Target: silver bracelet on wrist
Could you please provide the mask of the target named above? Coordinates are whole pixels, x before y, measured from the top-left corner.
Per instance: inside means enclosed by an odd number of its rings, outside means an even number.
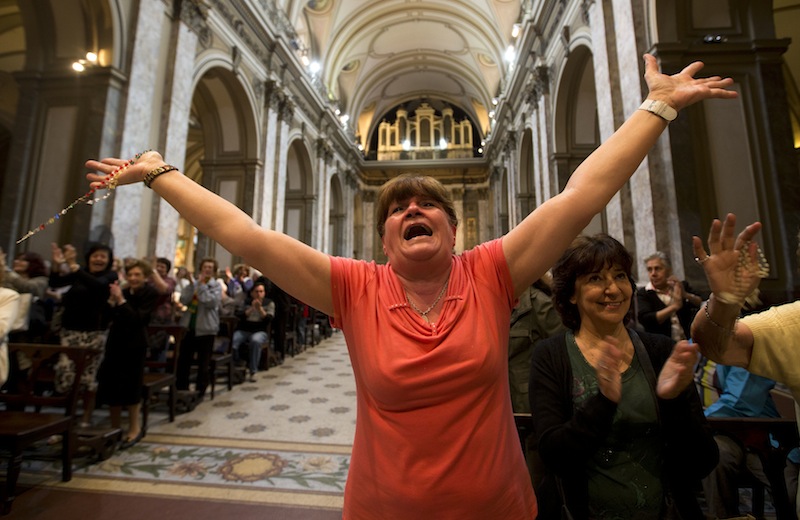
[[[732,329],[728,329],[719,324],[711,318],[708,308],[709,302],[707,301],[703,307],[705,316],[708,321],[713,325],[723,331],[729,335],[735,335],[736,330],[736,326],[738,322],[738,316],[735,320]]]

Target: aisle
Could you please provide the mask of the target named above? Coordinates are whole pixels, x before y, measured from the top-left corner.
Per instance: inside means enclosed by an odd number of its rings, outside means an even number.
[[[71,482],[61,483],[56,465],[40,462],[26,463],[20,481],[36,487],[23,493],[14,504],[12,517],[68,520],[71,516],[56,515],[56,504],[48,507],[50,500],[64,502],[63,494],[71,491],[70,500],[81,505],[84,494],[90,502],[96,494],[146,497],[143,503],[156,498],[188,501],[196,519],[204,518],[202,501],[271,506],[259,512],[275,511],[273,507],[306,510],[306,518],[335,518],[330,513],[340,514],[355,425],[355,391],[352,371],[342,333],[335,333],[332,337],[266,372],[257,373],[256,382],[237,385],[230,391],[218,385],[215,400],[206,400],[191,412],[180,415],[170,424],[164,414],[152,414],[148,436],[133,448],[118,452],[108,460],[76,469]],[[109,500],[102,517],[135,518],[128,500]]]

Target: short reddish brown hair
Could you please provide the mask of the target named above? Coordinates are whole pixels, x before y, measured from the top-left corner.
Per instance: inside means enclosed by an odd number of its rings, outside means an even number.
[[[454,226],[458,226],[458,219],[453,202],[448,191],[441,182],[432,177],[411,173],[404,173],[386,182],[379,191],[376,212],[377,231],[380,237],[384,236],[386,222],[390,205],[395,202],[409,199],[415,196],[429,197],[442,205],[449,218],[450,223]]]

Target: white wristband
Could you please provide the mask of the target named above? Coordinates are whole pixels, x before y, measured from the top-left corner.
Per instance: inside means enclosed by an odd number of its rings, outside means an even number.
[[[642,110],[648,111],[660,117],[669,122],[673,121],[677,116],[677,111],[672,107],[663,101],[647,99],[640,105],[639,109]]]

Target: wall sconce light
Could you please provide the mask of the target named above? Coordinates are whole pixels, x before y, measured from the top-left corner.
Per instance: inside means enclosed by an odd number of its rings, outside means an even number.
[[[521,30],[521,26],[519,23],[515,23],[512,27],[512,31],[511,34],[512,38],[517,38],[519,35]]]
[[[80,59],[72,63],[72,69],[78,72],[82,72],[88,67],[97,65],[98,59],[98,55],[92,51],[86,53],[85,59]]]

